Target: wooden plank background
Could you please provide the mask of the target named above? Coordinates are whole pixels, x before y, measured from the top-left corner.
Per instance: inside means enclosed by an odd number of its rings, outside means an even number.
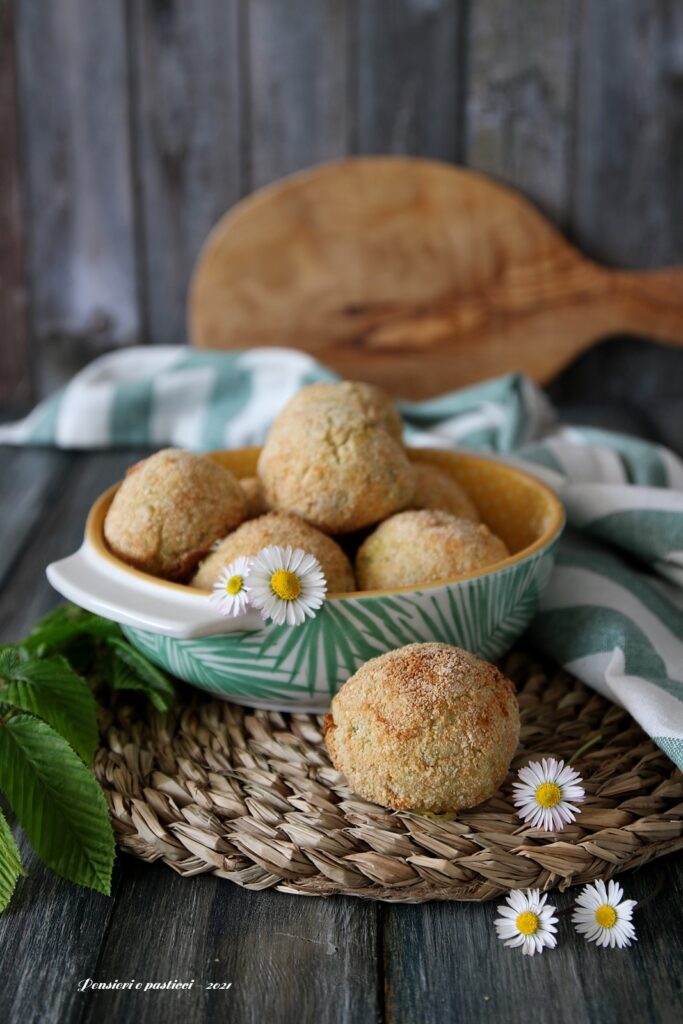
[[[0,0],[0,400],[24,403],[51,390],[101,350],[133,343],[180,343],[186,339],[184,315],[188,277],[202,240],[221,213],[250,190],[311,163],[349,153],[411,153],[469,164],[521,189],[588,253],[616,266],[655,266],[683,261],[683,5],[663,0],[514,0],[204,0],[194,4],[172,0]]]

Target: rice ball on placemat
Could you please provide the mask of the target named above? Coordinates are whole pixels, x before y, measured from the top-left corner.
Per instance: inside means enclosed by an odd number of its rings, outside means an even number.
[[[352,789],[363,798],[397,810],[440,813],[472,807],[493,796],[503,781],[519,741],[519,712],[513,684],[494,666],[461,649],[440,643],[412,644],[368,661],[348,680],[334,698],[325,723],[325,740],[333,765],[345,775]]]

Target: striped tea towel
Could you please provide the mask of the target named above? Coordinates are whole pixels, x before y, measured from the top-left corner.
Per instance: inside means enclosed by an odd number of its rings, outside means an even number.
[[[569,528],[561,542],[556,567],[532,628],[532,637],[543,650],[605,696],[624,706],[679,767],[683,768],[683,462],[669,450],[638,439],[595,429],[560,427],[546,398],[530,380],[518,375],[509,375],[421,403],[401,403],[408,444],[464,447],[495,452],[541,477],[559,493],[567,508]],[[170,444],[200,450],[261,443],[273,417],[302,384],[336,377],[305,354],[278,348],[229,353],[208,353],[173,347],[123,349],[97,360],[19,423],[0,427],[0,443],[56,445],[67,448]]]

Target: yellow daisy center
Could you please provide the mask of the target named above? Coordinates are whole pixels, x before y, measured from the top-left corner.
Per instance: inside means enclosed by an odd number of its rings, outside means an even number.
[[[617,914],[614,908],[608,904],[603,904],[595,910],[595,919],[598,925],[604,928],[611,928],[617,923]]]
[[[295,573],[287,570],[277,570],[271,577],[270,583],[272,591],[276,596],[285,601],[291,601],[297,599],[301,592],[301,584],[299,579]]]
[[[533,911],[524,911],[517,916],[516,921],[516,927],[519,932],[524,935],[533,935],[538,931],[539,925],[539,918]]]
[[[233,596],[241,592],[244,584],[244,580],[242,575],[237,574],[229,578],[226,584],[226,592]]]
[[[544,808],[554,808],[561,800],[561,789],[556,783],[546,782],[539,785],[536,789],[535,794],[535,798],[538,804]]]

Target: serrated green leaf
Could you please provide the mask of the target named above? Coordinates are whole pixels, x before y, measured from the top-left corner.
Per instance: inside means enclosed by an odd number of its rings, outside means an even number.
[[[120,635],[119,627],[111,621],[85,611],[74,605],[65,605],[58,608],[36,623],[28,636],[20,645],[31,654],[43,657],[52,653],[62,650],[78,638],[85,636],[102,640]]]
[[[8,678],[12,673],[20,661],[20,657],[16,649],[8,646],[0,649],[0,680]]]
[[[171,703],[167,699],[160,696],[156,691],[152,689],[143,681],[139,677],[122,658],[112,654],[109,682],[113,689],[120,691],[138,691],[144,694],[157,711],[167,711]]]
[[[7,683],[0,688],[0,701],[42,718],[66,739],[87,764],[92,763],[98,743],[97,705],[85,680],[74,671],[64,657],[56,656],[39,660],[16,662],[5,676]]]
[[[175,690],[168,676],[154,665],[142,654],[121,638],[110,638],[107,642],[113,654],[112,676],[108,680],[114,689],[134,689],[144,692],[157,710],[164,711],[171,707],[175,694]]]
[[[6,909],[12,897],[17,882],[20,876],[25,874],[20,858],[20,854],[8,823],[4,815],[0,809],[0,914]]]
[[[47,866],[66,879],[109,895],[114,853],[114,840],[105,797],[94,776],[64,739],[44,721],[25,714],[16,714],[0,725],[0,787],[6,794],[35,851]]]

